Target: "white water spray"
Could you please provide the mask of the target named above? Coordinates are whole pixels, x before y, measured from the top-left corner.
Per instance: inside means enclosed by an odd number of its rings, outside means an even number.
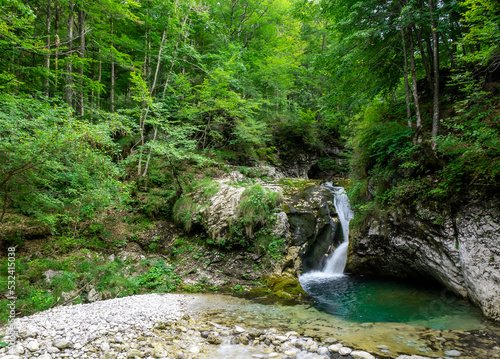
[[[324,274],[342,274],[346,265],[349,236],[349,223],[353,216],[353,213],[350,207],[348,197],[343,187],[333,187],[330,183],[326,183],[325,186],[334,192],[334,203],[341,225],[343,237],[343,243],[339,245],[328,259],[322,271]]]
[[[334,194],[334,203],[342,229],[343,241],[328,258],[322,270],[309,272],[302,276],[301,276],[300,280],[302,284],[308,279],[318,278],[316,279],[335,276],[342,276],[347,260],[347,253],[349,241],[349,223],[353,216],[353,213],[350,207],[348,197],[343,187],[338,187],[332,186],[332,183],[325,183],[324,186],[330,189]]]

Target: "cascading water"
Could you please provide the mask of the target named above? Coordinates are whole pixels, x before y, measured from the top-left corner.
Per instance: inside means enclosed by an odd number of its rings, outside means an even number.
[[[353,216],[353,213],[350,207],[348,197],[343,187],[333,187],[330,182],[324,185],[334,191],[334,203],[341,225],[343,236],[343,242],[332,254],[327,261],[322,271],[324,274],[342,274],[346,265],[349,234],[349,223]]]
[[[328,258],[322,270],[318,271],[309,272],[301,277],[301,283],[311,277],[326,277],[342,275],[346,264],[349,235],[349,221],[353,218],[353,213],[350,207],[348,197],[343,187],[336,187],[331,184],[333,183],[325,183],[324,186],[330,189],[334,195],[334,203],[342,229],[343,241]]]
[[[322,185],[332,190],[334,197],[334,203],[342,229],[343,241],[330,256],[321,271],[310,271],[299,277],[302,288],[315,300],[315,306],[325,312],[355,322],[401,322],[427,326],[437,329],[481,328],[482,324],[480,320],[480,312],[458,298],[448,299],[442,289],[432,288],[428,283],[422,284],[403,282],[378,280],[355,275],[343,274],[346,263],[349,240],[349,222],[353,216],[347,195],[342,187],[336,187],[329,183]],[[332,219],[332,229],[336,226]],[[331,237],[331,244],[335,238]]]

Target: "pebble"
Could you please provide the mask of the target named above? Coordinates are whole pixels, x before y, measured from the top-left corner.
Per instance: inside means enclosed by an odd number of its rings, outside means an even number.
[[[375,359],[375,357],[369,353],[364,351],[353,351],[349,354],[355,359]]]
[[[338,352],[339,354],[344,355],[349,355],[353,350],[351,348],[347,347],[341,347]]]
[[[9,350],[9,354],[14,355],[19,355],[17,356],[24,354],[25,350],[21,345],[15,345]]]
[[[317,349],[317,353],[320,355],[328,355],[329,353],[329,349],[325,347],[320,347]]]
[[[246,332],[246,330],[244,328],[237,326],[236,325],[233,332],[236,334],[241,334]]]
[[[454,357],[459,357],[461,354],[461,352],[457,350],[448,350],[443,353],[447,356]]]
[[[334,345],[330,345],[328,348],[330,352],[339,352],[339,350],[344,346],[341,344],[332,344]]]
[[[27,343],[26,347],[29,351],[34,352],[38,351],[40,349],[38,341],[34,340],[32,340]]]
[[[69,341],[65,339],[57,339],[53,341],[53,346],[59,349],[64,349],[72,347],[72,343]]]

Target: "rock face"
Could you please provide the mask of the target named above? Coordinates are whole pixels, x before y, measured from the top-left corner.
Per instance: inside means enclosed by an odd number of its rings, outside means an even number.
[[[415,215],[398,215],[392,214],[384,225],[373,220],[364,235],[351,241],[347,267],[349,272],[399,277],[412,277],[419,278],[432,277],[458,295],[469,298],[480,307],[485,315],[496,320],[500,320],[500,198],[483,201],[470,202],[460,208],[446,211],[438,218],[424,209],[419,209]]]
[[[302,260],[302,270],[307,271],[321,268],[326,259],[325,254],[330,252],[334,247],[342,242],[340,225],[333,201],[333,193],[328,188],[321,186],[313,186],[295,195],[284,204],[284,209],[287,214],[290,226],[291,240],[291,246],[299,248],[298,255]]]

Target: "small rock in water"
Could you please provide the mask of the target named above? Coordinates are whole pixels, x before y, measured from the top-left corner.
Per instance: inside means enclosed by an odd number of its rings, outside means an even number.
[[[239,337],[241,343],[245,345],[248,345],[249,343],[249,338],[247,336],[243,335]]]
[[[2,358],[3,359],[21,359],[19,356],[15,355],[8,355]]]
[[[379,345],[375,347],[382,350],[389,350],[388,346],[384,345]]]
[[[209,334],[210,334],[209,331],[203,331],[200,333],[202,338],[208,338]]]
[[[187,359],[187,355],[186,354],[182,352],[178,352],[176,358],[177,359]]]
[[[295,347],[302,350],[303,349],[305,348],[305,342],[302,340],[300,339],[295,342]]]
[[[215,335],[216,334],[210,334],[207,339],[207,341],[211,344],[220,344],[221,342],[221,341],[220,337]]]
[[[323,343],[328,344],[326,345],[337,343],[338,341],[338,339],[331,337],[324,339]]]
[[[36,359],[52,359],[52,356],[49,354],[43,354]]]
[[[294,357],[298,354],[295,351],[291,350],[287,351],[285,351],[284,354],[285,355],[289,357]]]
[[[369,353],[364,351],[353,351],[349,354],[355,359],[375,359],[375,357]]]
[[[352,349],[348,347],[343,347],[339,349],[338,353],[342,355],[347,355],[351,353],[352,351]]]
[[[200,353],[200,349],[198,347],[194,346],[190,348],[189,351],[189,352],[193,354],[197,354]]]
[[[329,349],[325,347],[320,347],[317,349],[317,353],[320,355],[328,355],[329,353]]]
[[[447,350],[449,351],[445,351],[444,353],[446,356],[455,357],[459,357],[461,354],[461,352],[457,350]]]
[[[339,352],[339,350],[344,346],[341,344],[333,344],[328,347],[328,350],[331,352]]]
[[[241,334],[245,332],[246,330],[244,328],[237,326],[235,326],[234,331],[235,334]]]

